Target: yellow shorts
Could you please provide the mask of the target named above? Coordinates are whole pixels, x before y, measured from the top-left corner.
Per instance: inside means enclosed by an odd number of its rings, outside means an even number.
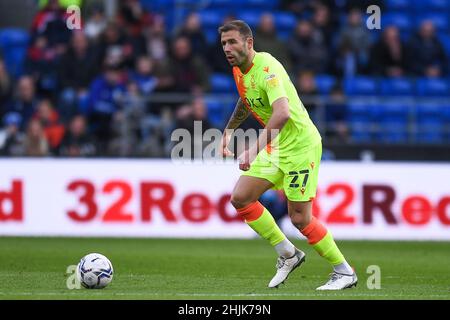
[[[311,201],[316,195],[318,183],[318,175],[322,152],[322,144],[319,143],[307,151],[296,153],[294,151],[292,156],[276,158],[276,159],[267,153],[266,149],[260,152],[252,163],[249,170],[244,172],[242,175],[247,176],[251,176],[265,179],[274,184],[273,190],[283,189],[289,201]]]

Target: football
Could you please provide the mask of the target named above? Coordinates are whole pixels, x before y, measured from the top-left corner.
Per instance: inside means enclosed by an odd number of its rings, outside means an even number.
[[[77,267],[77,277],[80,282],[85,288],[92,289],[101,289],[105,287],[112,281],[113,275],[113,267],[109,259],[103,255],[98,253],[90,253],[82,258],[79,263]]]

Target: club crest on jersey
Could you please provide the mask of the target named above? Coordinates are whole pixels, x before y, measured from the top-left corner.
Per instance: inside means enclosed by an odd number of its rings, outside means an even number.
[[[271,74],[267,76],[266,75],[265,79],[269,87],[274,88],[278,86],[278,79],[276,75],[275,74]]]
[[[269,71],[269,67],[267,66],[266,65],[263,69],[264,72],[268,73]]]
[[[250,85],[251,83],[251,88],[254,89],[256,89],[256,85],[253,73],[251,76],[251,81]]]

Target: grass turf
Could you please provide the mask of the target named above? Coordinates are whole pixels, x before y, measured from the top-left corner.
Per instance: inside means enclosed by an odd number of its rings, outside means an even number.
[[[307,253],[306,263],[289,276],[288,281],[278,289],[270,289],[266,287],[275,271],[276,253],[264,240],[202,240],[180,239],[40,238],[15,238],[5,237],[0,239],[0,299],[171,299],[175,300],[190,299],[284,299],[450,299],[450,242],[398,242],[376,241],[339,241],[338,244],[349,262],[353,265],[358,274],[359,282],[357,287],[339,292],[318,292],[314,289],[326,281],[331,268],[318,254],[303,241],[295,241],[296,245]],[[67,266],[77,264],[82,256],[91,252],[98,252],[106,255],[112,262],[115,271],[113,281],[107,288],[100,290],[68,290],[65,284],[70,274],[66,273]],[[378,265],[381,270],[381,289],[368,290],[367,281],[371,274],[366,272],[369,265]]]

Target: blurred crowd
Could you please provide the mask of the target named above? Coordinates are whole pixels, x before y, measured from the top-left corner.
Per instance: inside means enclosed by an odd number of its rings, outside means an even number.
[[[188,14],[183,23],[172,31],[167,30],[165,16],[144,9],[139,0],[121,0],[115,18],[108,19],[102,7],[83,8],[83,25],[81,30],[69,30],[66,26],[67,13],[57,0],[49,0],[37,13],[32,23],[23,74],[16,79],[8,73],[4,62],[0,58],[0,156],[57,156],[70,157],[111,156],[164,157],[170,155],[170,133],[175,128],[184,128],[193,131],[193,120],[203,120],[203,131],[213,126],[208,120],[208,111],[205,96],[211,92],[211,74],[216,73],[231,73],[230,67],[224,58],[220,41],[208,42],[198,13]],[[280,9],[300,14],[309,13],[309,19],[300,19],[290,35],[284,39],[280,39],[272,13],[263,14],[254,33],[256,50],[269,52],[281,61],[291,75],[301,97],[318,95],[318,90],[314,80],[316,74],[329,74],[342,78],[358,75],[440,77],[448,75],[448,61],[432,21],[424,21],[407,40],[395,26],[385,27],[375,41],[372,31],[366,28],[364,15],[365,1],[347,1],[345,21],[335,7],[335,1],[316,0],[312,1],[280,1]],[[330,104],[325,118],[338,124],[332,137],[345,141],[349,132],[345,124],[344,91],[338,83],[330,90]],[[304,103],[314,117],[316,106],[313,100]],[[233,15],[225,16],[223,22],[233,19]]]

